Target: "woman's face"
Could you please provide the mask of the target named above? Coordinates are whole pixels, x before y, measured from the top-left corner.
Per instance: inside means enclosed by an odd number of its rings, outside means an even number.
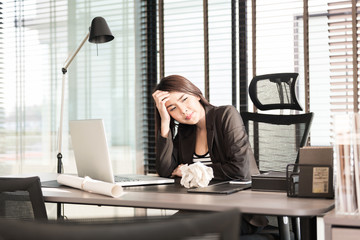
[[[173,118],[180,123],[187,124],[198,124],[199,120],[205,117],[205,111],[203,107],[200,102],[200,97],[185,93],[181,92],[177,92],[173,91],[175,92],[170,92],[169,100],[165,104],[168,112],[171,116]]]

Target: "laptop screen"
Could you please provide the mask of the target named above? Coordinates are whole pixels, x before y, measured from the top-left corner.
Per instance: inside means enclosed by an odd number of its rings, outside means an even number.
[[[104,123],[102,119],[91,119],[89,120],[74,120],[69,122],[72,144],[74,152],[78,176],[83,177],[88,176],[93,179],[113,183],[115,182],[109,151],[105,133]],[[123,174],[115,176],[119,179],[116,183],[125,186],[134,186],[158,184],[174,183],[174,179],[153,176],[132,174]]]
[[[105,132],[104,124],[102,119],[92,119],[88,120],[73,120],[69,122],[72,144],[74,152],[78,176],[83,177],[88,176],[95,179],[112,183],[114,182],[114,176],[109,153]]]

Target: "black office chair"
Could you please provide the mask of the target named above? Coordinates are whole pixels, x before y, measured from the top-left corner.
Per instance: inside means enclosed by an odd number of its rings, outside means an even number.
[[[16,178],[4,177],[0,177],[0,218],[26,219],[29,220],[47,220],[47,214],[45,205],[42,193],[40,181],[39,177],[35,176],[35,177]]]
[[[256,161],[261,173],[271,170],[285,172],[287,164],[298,163],[299,154],[299,149],[306,145],[313,117],[313,113],[294,114],[270,114],[247,112],[242,112],[241,115],[248,133],[250,143],[253,149]],[[298,77],[298,73],[277,73],[257,76],[253,78],[249,86],[249,95],[256,108],[263,111],[276,110],[281,112],[285,109],[299,111],[303,110],[297,99],[296,90],[296,84]],[[287,234],[290,228],[288,220],[278,217],[278,224],[282,235]],[[295,238],[300,238],[300,224],[298,218],[292,218],[293,228],[295,234]]]
[[[61,222],[57,221],[46,221],[48,222],[38,221],[34,222],[14,220],[6,220],[0,219],[0,238],[5,240],[9,239],[16,240],[28,239],[45,240],[49,239],[56,240],[76,240],[80,239],[93,240],[101,239],[106,240],[116,239],[117,240],[125,239],[138,240],[166,240],[170,239],[174,240],[193,239],[213,239],[232,240],[239,239],[240,216],[241,215],[237,209],[223,211],[225,212],[201,213],[196,215],[186,216],[162,216],[143,218],[136,218],[95,219],[91,221],[77,220],[69,220]]]
[[[298,163],[298,153],[300,148],[305,146],[307,141],[313,116],[313,113],[309,113],[293,115],[280,115],[243,112],[241,115],[248,132],[250,143],[253,149],[256,161],[259,168],[260,172],[265,172],[271,170],[285,172],[288,164]]]
[[[298,163],[298,152],[300,148],[306,145],[313,117],[313,113],[295,114],[270,114],[246,112],[242,112],[241,115],[245,124],[260,172],[271,170],[284,172],[288,163]],[[300,111],[302,109],[297,99],[296,90],[296,84],[298,77],[298,73],[277,73],[257,76],[253,78],[249,86],[249,95],[255,106],[260,110],[266,111],[271,110],[281,110],[288,109]]]

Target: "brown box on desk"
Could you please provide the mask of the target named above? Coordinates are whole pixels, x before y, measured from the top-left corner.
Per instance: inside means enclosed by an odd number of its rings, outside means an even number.
[[[257,191],[270,191],[283,192],[287,192],[286,172],[282,172],[270,171],[269,172],[265,172],[258,175],[254,175],[250,178],[252,178],[252,190]]]

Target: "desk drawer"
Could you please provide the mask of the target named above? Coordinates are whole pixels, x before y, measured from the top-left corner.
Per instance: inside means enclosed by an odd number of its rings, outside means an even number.
[[[360,235],[360,228],[353,228],[337,227],[333,227],[332,230],[332,240],[345,240],[343,239],[350,240],[358,240]]]

